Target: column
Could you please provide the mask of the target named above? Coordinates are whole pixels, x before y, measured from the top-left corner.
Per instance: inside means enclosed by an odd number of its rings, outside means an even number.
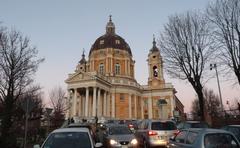
[[[112,96],[112,112],[111,117],[113,117],[114,119],[115,115],[115,93],[113,93]]]
[[[97,102],[97,116],[101,116],[101,90],[99,87],[98,91]]]
[[[107,111],[107,115],[106,113],[107,117],[110,117],[110,91],[107,95],[107,107],[106,105]]]
[[[131,75],[130,68],[130,60],[128,60],[128,75]]]
[[[71,90],[68,90],[68,94],[67,103],[67,108],[70,108],[67,110],[67,114],[66,118],[70,118],[71,116],[71,114],[72,106],[70,106],[71,98]]]
[[[92,112],[92,116],[94,116],[95,118],[96,114],[96,89],[98,88],[94,87],[93,90],[93,101]]]
[[[128,75],[127,70],[127,60],[125,60],[125,75]]]
[[[175,98],[172,97],[174,97],[173,95],[170,99],[171,106],[171,110],[170,113],[173,118],[173,113],[175,106]]]
[[[132,117],[132,109],[131,98],[131,94],[129,94],[129,100],[128,98],[129,102],[129,119],[133,118]]]
[[[144,107],[143,109],[144,105],[144,101],[143,97],[140,97],[141,107],[141,119],[144,119]]]
[[[107,93],[108,92],[104,91],[103,105],[103,116],[107,116]]]
[[[152,98],[150,96],[148,99],[148,118],[151,119],[152,119]]]
[[[81,106],[82,116],[85,116],[85,104],[86,96],[82,95],[81,96],[82,102]]]
[[[86,91],[85,104],[85,117],[88,117],[88,108],[89,94],[89,89],[90,88],[86,87]]]
[[[137,96],[135,94],[134,103],[134,110],[135,116],[134,114],[136,120],[137,118]]]
[[[76,116],[76,112],[77,98],[77,89],[74,89],[74,93],[73,104],[73,116]]]
[[[79,98],[78,103],[79,101],[78,108],[78,115],[80,116],[84,115],[82,113],[82,96],[80,94],[79,96],[78,100]]]

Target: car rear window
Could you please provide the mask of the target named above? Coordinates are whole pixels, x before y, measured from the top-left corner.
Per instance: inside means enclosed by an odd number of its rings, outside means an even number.
[[[189,127],[186,128],[208,128],[208,125],[205,123],[193,123],[189,124]]]
[[[175,124],[172,122],[152,122],[151,127],[152,130],[176,130],[177,129]]]
[[[61,133],[55,133],[51,134],[43,146],[43,148],[79,148],[77,147],[85,148],[89,148],[91,147],[91,143],[90,138],[87,132],[63,132]]]
[[[206,148],[226,148],[224,147],[229,148],[237,148],[240,146],[237,143],[236,139],[231,135],[226,133],[215,133],[211,134],[206,134],[204,138],[204,144]]]

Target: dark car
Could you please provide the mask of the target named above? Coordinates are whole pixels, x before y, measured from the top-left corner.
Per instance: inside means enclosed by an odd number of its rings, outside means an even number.
[[[135,135],[136,135],[140,145],[147,148],[154,146],[158,146],[156,147],[163,146],[167,146],[167,145],[169,141],[170,137],[174,136],[178,131],[176,126],[175,122],[174,122],[170,120],[157,120],[145,119],[147,120],[142,120],[139,124],[138,128],[135,133]]]
[[[177,126],[178,130],[190,128],[209,128],[209,126],[206,122],[198,121],[182,121],[184,122],[180,122]]]
[[[239,142],[233,134],[227,131],[218,129],[204,128],[187,128],[189,129],[184,129],[179,132],[176,136],[170,139],[169,146],[167,147],[174,148],[238,148],[240,147]]]
[[[126,148],[133,147],[131,148],[138,147],[138,142],[135,136],[131,130],[124,124],[109,124],[106,128],[105,133],[103,135],[103,144],[105,148]]]
[[[220,129],[226,130],[233,133],[238,139],[239,142],[240,140],[240,125],[227,125],[223,127]]]

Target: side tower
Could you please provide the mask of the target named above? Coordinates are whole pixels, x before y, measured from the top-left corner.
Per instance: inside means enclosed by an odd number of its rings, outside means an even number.
[[[160,54],[160,50],[157,48],[156,44],[155,37],[153,37],[153,46],[150,50],[148,56],[148,60],[147,58],[149,71],[148,85],[154,88],[155,87],[159,87],[160,85],[162,88],[165,82],[163,75],[163,63],[162,58]]]

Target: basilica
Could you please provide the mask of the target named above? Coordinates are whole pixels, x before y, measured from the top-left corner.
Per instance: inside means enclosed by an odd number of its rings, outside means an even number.
[[[83,51],[82,56],[73,73],[68,75],[68,77],[65,81],[67,85],[68,93],[68,103],[69,109],[66,115],[67,118],[72,117],[86,118],[95,117],[101,117],[119,119],[170,119],[174,117],[174,112],[181,102],[175,97],[176,91],[171,83],[166,83],[164,79],[163,70],[163,60],[161,56],[160,51],[156,45],[155,37],[153,39],[152,46],[146,58],[148,66],[148,85],[140,85],[135,78],[135,62],[130,48],[127,42],[120,36],[115,33],[115,25],[110,17],[108,22],[107,22],[105,34],[96,39],[92,45],[87,60]]]

